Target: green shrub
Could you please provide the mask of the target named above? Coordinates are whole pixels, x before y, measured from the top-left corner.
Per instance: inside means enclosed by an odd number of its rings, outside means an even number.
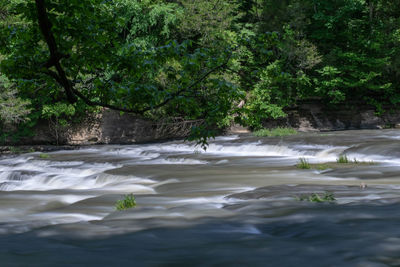
[[[129,195],[125,195],[124,199],[120,200],[117,201],[115,205],[116,210],[120,211],[135,207],[136,205],[136,200],[133,194],[127,194]]]
[[[307,159],[304,158],[300,158],[298,164],[296,166],[297,168],[302,169],[310,169],[311,167],[311,166],[307,160]]]
[[[298,133],[295,129],[291,128],[287,128],[277,127],[279,128],[269,129],[263,129],[253,132],[253,135],[259,137],[271,137],[284,136],[295,135]]]
[[[322,196],[316,193],[313,193],[309,195],[303,195],[299,197],[297,197],[297,200],[302,201],[306,201],[319,203],[326,202],[332,202],[336,201],[336,200],[333,193],[327,191]]]
[[[350,163],[350,161],[347,156],[348,155],[340,155],[338,159],[336,160],[338,164],[339,163]],[[355,163],[357,163],[356,160]]]

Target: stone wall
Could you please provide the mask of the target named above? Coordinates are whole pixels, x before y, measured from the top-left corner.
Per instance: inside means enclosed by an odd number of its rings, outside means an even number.
[[[288,116],[285,118],[274,120],[265,120],[262,125],[267,128],[273,128],[278,126],[295,128],[301,131],[326,131],[339,130],[362,129],[379,129],[391,127],[400,127],[400,109],[393,110],[397,107],[383,107],[387,111],[382,115],[377,115],[373,107],[369,106],[356,104],[340,105],[332,105],[326,106],[316,102],[304,102],[293,108],[286,110]]]
[[[201,121],[156,122],[144,119],[134,115],[128,114],[121,114],[115,111],[105,109],[99,114],[87,118],[82,122],[59,131],[58,143],[56,136],[54,127],[47,122],[42,122],[36,127],[34,136],[20,140],[17,145],[45,145],[49,144],[66,145],[116,144],[121,144],[140,143],[173,139],[185,138],[190,132],[191,127],[200,124]],[[357,129],[376,129],[400,126],[400,110],[385,113],[381,116],[376,115],[374,108],[369,106],[351,105],[346,105],[324,106],[317,102],[306,102],[285,111],[289,115],[285,118],[274,120],[266,120],[262,123],[265,128],[286,127],[291,127],[303,131],[323,131]],[[226,132],[231,133],[243,133],[249,130],[236,124],[232,128]],[[391,110],[387,106],[386,110]]]
[[[73,124],[67,128],[58,129],[58,143],[56,136],[57,136],[55,126],[44,121],[37,125],[34,136],[20,140],[19,145],[27,144],[32,145],[54,144],[63,145],[80,145],[103,144],[121,144],[140,143],[172,139],[184,138],[189,134],[192,126],[198,125],[202,121],[186,121],[164,122],[156,122],[149,120],[127,113],[121,114],[116,111],[104,109],[101,113],[88,117],[80,123]]]

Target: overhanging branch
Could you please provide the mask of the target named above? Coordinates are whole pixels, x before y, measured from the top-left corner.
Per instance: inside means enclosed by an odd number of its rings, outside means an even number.
[[[72,90],[72,84],[66,76],[66,74],[60,63],[60,59],[67,56],[62,54],[58,50],[57,44],[51,30],[52,25],[48,17],[47,11],[46,9],[45,0],[35,0],[38,16],[38,21],[40,30],[44,37],[50,52],[50,57],[49,61],[44,65],[48,68],[52,66],[56,67],[58,79],[56,79],[59,84],[64,88],[67,98],[70,103],[75,103],[77,99]]]
[[[123,112],[142,114],[148,111],[159,108],[166,105],[172,100],[190,90],[202,82],[213,73],[226,67],[232,55],[231,53],[226,60],[221,64],[211,69],[205,73],[198,79],[188,86],[166,97],[163,101],[156,105],[140,109],[125,108],[116,106],[111,104],[98,101],[93,101],[78,90],[74,88],[73,82],[69,80],[60,62],[61,58],[68,58],[69,56],[62,53],[58,50],[57,44],[51,29],[52,25],[48,17],[45,0],[35,0],[38,16],[39,27],[48,47],[50,54],[50,59],[43,65],[47,69],[45,73],[56,80],[61,85],[65,92],[68,100],[71,103],[75,103],[78,97],[89,106],[100,106]],[[56,71],[49,70],[49,68],[55,66]]]

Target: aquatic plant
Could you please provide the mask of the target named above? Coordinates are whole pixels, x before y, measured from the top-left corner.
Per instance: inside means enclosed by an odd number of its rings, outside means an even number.
[[[269,129],[263,129],[253,132],[253,135],[259,137],[269,137],[286,136],[295,135],[299,133],[294,129],[293,128],[281,127],[277,127],[279,128]]]
[[[118,200],[115,205],[116,210],[120,211],[135,207],[136,205],[136,200],[133,194],[127,194],[129,195],[125,195],[124,199]]]
[[[311,166],[307,160],[306,158],[299,158],[299,161],[297,165],[296,166],[297,168],[302,169],[310,169],[311,167]]]
[[[45,153],[41,153],[39,156],[39,158],[44,159],[46,159],[50,158],[50,155]]]
[[[338,163],[350,163],[350,161],[347,156],[348,155],[343,154],[345,155],[340,155],[338,159],[335,161]],[[356,159],[354,162],[355,163],[357,163]]]
[[[333,193],[331,192],[326,191],[322,196],[316,193],[312,193],[309,195],[303,195],[299,197],[297,197],[297,200],[302,201],[306,201],[319,203],[326,202],[332,202],[336,201],[336,200]]]
[[[346,156],[348,155],[342,155],[337,158],[336,162],[342,164],[351,164],[349,163],[358,164],[366,164],[370,165],[377,164],[373,161],[361,161],[355,158],[352,160],[351,160]]]

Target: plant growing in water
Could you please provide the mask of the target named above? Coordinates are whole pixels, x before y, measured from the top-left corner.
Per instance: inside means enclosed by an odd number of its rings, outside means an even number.
[[[118,200],[115,205],[116,210],[120,211],[135,207],[136,205],[136,200],[133,194],[127,194],[129,195],[125,195],[124,199]]]
[[[348,155],[343,154],[345,155],[340,155],[338,159],[336,160],[338,164],[339,163],[350,163],[350,161],[347,156]]]
[[[41,153],[39,156],[39,158],[44,159],[46,159],[50,158],[50,155],[45,153]]]
[[[263,129],[253,132],[253,135],[259,137],[271,137],[284,136],[295,135],[298,133],[295,129],[291,128],[277,127],[279,128],[269,129]]]
[[[341,155],[340,157],[339,155],[339,159],[338,157],[336,161],[338,163],[350,164],[348,163],[359,164],[371,164],[369,165],[376,164],[372,161],[367,161],[369,162],[363,161],[361,161],[355,158],[352,160],[351,160],[346,156],[348,155]]]
[[[299,197],[297,197],[297,200],[302,201],[306,201],[319,203],[326,202],[332,202],[336,201],[336,200],[333,193],[331,192],[326,191],[322,196],[316,193],[313,193],[309,195],[303,195]]]
[[[299,161],[297,165],[296,166],[297,168],[302,169],[310,169],[311,167],[311,166],[307,160],[306,158],[299,158]]]

